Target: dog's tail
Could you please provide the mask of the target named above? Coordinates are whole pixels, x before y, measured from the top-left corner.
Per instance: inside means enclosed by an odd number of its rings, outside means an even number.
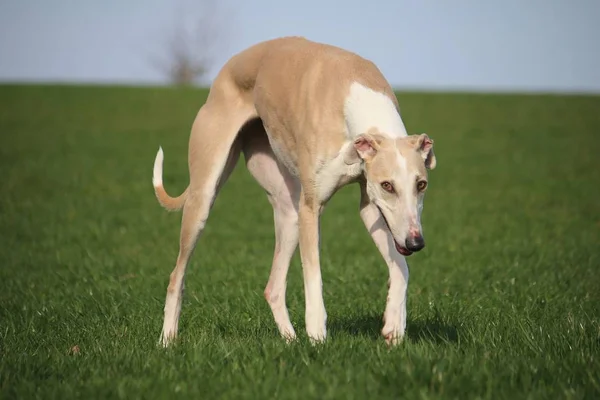
[[[156,196],[161,206],[169,211],[176,211],[182,208],[186,200],[188,192],[188,187],[179,197],[171,197],[165,190],[163,186],[162,177],[163,164],[164,156],[162,148],[160,146],[155,159],[153,171],[153,178],[152,180]]]

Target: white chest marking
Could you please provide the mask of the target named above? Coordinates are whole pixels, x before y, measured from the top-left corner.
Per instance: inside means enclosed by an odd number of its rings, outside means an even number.
[[[357,82],[351,84],[349,95],[345,98],[344,111],[347,129],[348,139],[351,140],[356,136],[365,132],[374,127],[378,129],[380,133],[394,138],[407,136],[407,132],[402,120],[394,104],[390,98],[384,94],[373,90]]]

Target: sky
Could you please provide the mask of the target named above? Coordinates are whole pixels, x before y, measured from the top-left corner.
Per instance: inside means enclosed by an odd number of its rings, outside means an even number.
[[[217,38],[213,42],[213,63],[207,77],[208,83],[230,56],[257,42],[281,36],[296,35],[346,48],[375,62],[393,86],[402,89],[486,91],[600,92],[600,0],[359,0],[338,1],[308,0],[289,2],[278,0],[216,0],[211,11],[201,5],[208,0],[0,0],[0,81],[72,82],[142,84],[165,84],[165,77],[150,60],[164,53],[164,40],[179,21],[188,24],[214,16],[209,25]]]

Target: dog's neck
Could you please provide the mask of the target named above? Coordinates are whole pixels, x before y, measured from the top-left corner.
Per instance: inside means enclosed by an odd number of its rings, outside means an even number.
[[[344,102],[344,113],[346,122],[347,134],[347,139],[352,140],[358,135],[367,132],[375,127],[381,134],[395,138],[407,136],[407,132],[403,122],[394,104],[390,98],[383,93],[375,91],[357,82],[353,82],[350,87],[350,91]]]

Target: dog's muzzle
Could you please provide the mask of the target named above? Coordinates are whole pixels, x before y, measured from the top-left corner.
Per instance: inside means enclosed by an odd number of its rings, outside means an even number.
[[[419,251],[425,247],[425,241],[422,235],[418,234],[419,235],[412,236],[406,239],[405,243],[405,247],[411,252],[415,252]]]
[[[425,247],[424,238],[419,233],[419,235],[406,239],[404,244],[401,244],[394,239],[395,248],[401,255],[405,256],[409,256],[414,252],[418,251]],[[389,231],[391,234],[391,230],[388,222],[384,214],[379,206],[377,206],[381,216]]]

